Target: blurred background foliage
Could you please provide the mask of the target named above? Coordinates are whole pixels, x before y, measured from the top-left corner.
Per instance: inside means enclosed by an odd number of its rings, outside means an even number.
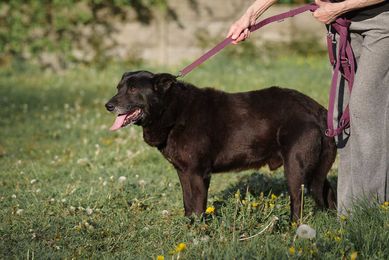
[[[174,9],[168,5],[167,0],[50,0],[34,1],[12,0],[1,0],[0,5],[0,65],[8,63],[13,59],[20,60],[36,59],[36,61],[44,65],[46,60],[52,59],[51,53],[63,53],[54,64],[49,65],[64,66],[69,61],[77,62],[77,53],[71,51],[88,42],[97,54],[92,58],[82,61],[93,62],[100,62],[93,59],[102,59],[106,61],[107,57],[102,52],[102,37],[106,37],[115,32],[111,21],[122,21],[126,19],[135,19],[139,22],[146,25],[153,21],[156,11],[165,12],[169,18],[176,20],[176,14]],[[193,4],[196,0],[187,0]]]
[[[113,59],[114,55],[110,55],[108,50],[114,48],[116,44],[114,37],[110,37],[115,31],[114,23],[130,19],[147,26],[155,18],[156,14],[161,13],[168,19],[174,21],[179,24],[175,7],[169,4],[169,0],[36,0],[27,1],[19,0],[1,0],[0,5],[0,67],[27,61],[44,68],[48,67],[57,70],[65,68],[72,64],[82,63],[93,64],[107,64]],[[300,4],[309,1],[303,0],[280,0],[279,3],[290,4]],[[134,55],[125,61],[134,64],[141,61]],[[197,5],[197,0],[185,0],[195,9]],[[250,50],[253,46],[248,46]]]

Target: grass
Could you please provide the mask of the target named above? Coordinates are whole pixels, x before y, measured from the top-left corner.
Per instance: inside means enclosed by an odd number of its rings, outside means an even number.
[[[352,218],[339,220],[334,212],[316,212],[309,197],[304,210],[304,222],[316,229],[316,239],[308,240],[295,237],[296,226],[288,223],[289,201],[282,169],[272,174],[265,168],[258,171],[215,175],[211,183],[209,205],[215,207],[215,212],[203,220],[196,219],[192,225],[183,215],[181,189],[174,169],[155,149],[148,147],[143,141],[140,127],[132,127],[113,133],[107,130],[114,118],[104,110],[104,102],[115,93],[115,85],[125,70],[140,69],[112,66],[102,71],[91,68],[80,68],[57,74],[22,66],[18,71],[2,69],[0,75],[0,258],[56,259],[61,258],[108,258],[153,259],[160,255],[168,259],[237,259],[279,259],[294,258],[349,259],[353,253],[364,259],[387,259],[389,255],[389,207],[376,205],[358,207]],[[309,57],[282,55],[269,60],[228,58],[220,54],[184,79],[199,86],[210,86],[232,92],[256,89],[277,85],[298,89],[326,105],[330,74],[326,57],[316,56]],[[154,68],[144,66],[148,69],[175,72],[178,68]],[[175,250],[179,243],[185,243],[186,249],[179,252]],[[336,164],[331,171],[331,180],[336,181]],[[238,239],[259,234],[243,242]]]

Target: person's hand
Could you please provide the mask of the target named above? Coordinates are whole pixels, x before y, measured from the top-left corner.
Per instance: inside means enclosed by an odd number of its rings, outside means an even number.
[[[332,23],[337,17],[343,13],[342,5],[338,3],[333,3],[319,0],[315,0],[316,5],[320,6],[319,7],[313,14],[313,15],[318,21],[323,23],[328,24]]]
[[[232,24],[226,37],[229,38],[230,36],[233,40],[232,44],[236,44],[246,39],[250,36],[250,32],[249,27],[255,24],[255,18],[253,14],[250,14],[250,12],[246,12],[241,18]]]

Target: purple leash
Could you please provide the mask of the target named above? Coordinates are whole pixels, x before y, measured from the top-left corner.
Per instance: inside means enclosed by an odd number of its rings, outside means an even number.
[[[334,34],[330,33],[328,35],[327,42],[330,61],[333,66],[333,72],[332,83],[330,91],[328,114],[327,115],[327,128],[325,135],[332,137],[338,135],[343,132],[343,130],[349,126],[350,119],[348,105],[343,112],[339,121],[339,124],[337,128],[334,127],[333,118],[335,105],[335,101],[337,93],[337,84],[339,73],[343,75],[348,84],[349,89],[351,94],[355,71],[355,62],[354,57],[348,37],[348,30],[350,23],[349,21],[343,18],[339,18],[331,25],[335,33],[339,34],[340,38],[337,56],[333,50],[336,43]],[[271,23],[283,21],[285,19],[302,13],[308,11],[314,11],[319,7],[315,4],[311,3],[265,19],[252,26],[249,29],[251,33]],[[232,43],[233,39],[231,37],[225,39],[200,57],[192,63],[187,66],[180,71],[177,77],[183,77],[189,73],[194,69],[215,55],[227,46]]]
[[[331,87],[329,96],[329,100],[327,120],[327,126],[326,135],[332,137],[336,136],[342,133],[345,129],[349,127],[350,123],[349,105],[347,105],[338,119],[338,127],[334,127],[333,117],[335,108],[335,103],[336,97],[339,92],[337,88],[338,84],[339,74],[343,76],[348,85],[349,93],[351,94],[356,68],[355,60],[349,39],[349,35],[348,30],[350,25],[350,21],[344,18],[337,18],[330,26],[328,35],[327,36],[327,40],[329,59],[333,67],[333,73]],[[336,43],[335,34],[339,34],[339,44]],[[337,55],[333,50],[338,47]]]
[[[308,4],[291,10],[265,19],[250,27],[250,32],[253,32],[271,23],[281,21],[285,19],[302,13],[308,11],[314,11],[319,7],[314,4]],[[219,52],[227,46],[232,43],[233,39],[231,37],[225,39],[210,50],[204,54],[192,63],[184,68],[179,72],[178,77],[183,77],[193,70],[195,68]]]

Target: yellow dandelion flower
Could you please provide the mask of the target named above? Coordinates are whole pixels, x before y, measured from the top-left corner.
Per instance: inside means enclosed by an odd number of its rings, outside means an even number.
[[[242,200],[242,204],[245,205],[246,205],[246,200]]]
[[[213,215],[215,211],[215,207],[211,206],[209,208],[208,206],[205,212],[205,213],[211,215],[212,213]]]
[[[288,251],[289,251],[289,254],[293,256],[295,253],[295,248],[292,246],[291,246]]]
[[[356,260],[358,255],[359,254],[355,251],[351,253],[350,258],[352,260]]]
[[[272,210],[275,206],[275,204],[274,203],[270,203],[269,206]]]
[[[255,202],[252,202],[251,205],[254,209],[255,208],[259,206],[259,203]]]
[[[273,201],[277,199],[277,196],[275,194],[271,194],[271,200],[273,200]]]
[[[160,255],[158,255],[157,258],[157,260],[164,260],[165,259],[164,256]]]
[[[296,222],[292,222],[291,224],[292,228],[297,228],[297,223]]]
[[[347,216],[343,215],[341,215],[340,218],[340,220],[344,222],[345,221],[347,220]]]
[[[385,201],[384,203],[379,206],[384,210],[388,210],[389,208],[389,201]]]
[[[340,242],[341,241],[341,237],[339,236],[335,236],[334,239],[336,242]]]
[[[179,243],[176,248],[175,251],[177,253],[178,253],[185,250],[186,248],[186,244],[184,243]]]
[[[240,190],[237,190],[237,191],[234,196],[235,196],[235,198],[239,200],[240,198]]]

